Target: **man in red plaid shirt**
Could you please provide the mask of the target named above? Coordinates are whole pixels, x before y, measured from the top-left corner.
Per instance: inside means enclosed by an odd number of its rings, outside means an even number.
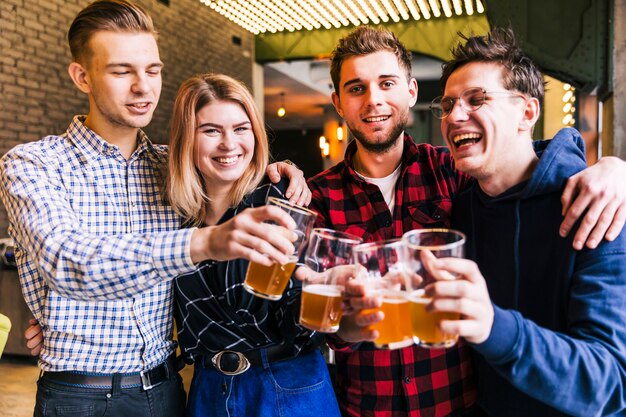
[[[311,207],[319,213],[318,225],[358,235],[366,242],[396,238],[413,228],[449,227],[453,197],[470,183],[470,178],[455,170],[452,159],[445,149],[416,143],[402,131],[407,124],[409,111],[417,99],[417,83],[411,76],[411,55],[391,32],[361,26],[341,40],[332,55],[331,75],[335,91],[332,95],[334,105],[356,139],[349,144],[344,161],[310,179],[309,185],[313,194]],[[379,350],[371,343],[361,342],[375,340],[376,332],[368,329],[368,325],[380,320],[380,313],[360,314],[344,318],[339,333],[328,340],[336,355],[336,390],[343,415],[356,417],[433,416],[480,416],[474,407],[476,388],[468,346],[461,340],[453,348],[429,350],[413,346],[396,350]],[[577,234],[585,239],[595,223],[592,218],[591,226],[581,227]],[[609,204],[586,194],[586,204]],[[571,225],[578,215],[569,211],[565,223]],[[578,177],[578,189],[587,178]],[[597,174],[601,168],[592,168]]]

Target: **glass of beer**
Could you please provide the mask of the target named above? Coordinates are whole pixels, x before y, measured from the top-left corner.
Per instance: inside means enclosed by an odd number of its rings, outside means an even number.
[[[367,309],[362,311],[367,313],[379,310],[384,313],[384,319],[369,328],[379,331],[379,336],[374,342],[376,347],[386,349],[395,349],[409,346],[414,343],[410,323],[407,319],[410,314],[408,296],[412,286],[407,267],[408,254],[406,244],[400,239],[362,244],[354,248],[353,253],[355,263],[363,267],[362,272],[358,278],[364,280],[367,295],[381,297],[382,305],[378,310]]]
[[[313,229],[305,256],[305,265],[310,270],[302,285],[302,294],[300,316],[300,324],[304,327],[316,331],[326,333],[332,333],[337,331],[343,314],[343,293],[345,281],[353,277],[352,252],[353,247],[361,243],[361,238],[345,233],[328,229]]]
[[[461,316],[457,313],[443,312],[431,312],[426,310],[426,306],[433,300],[425,296],[425,287],[436,280],[426,271],[421,260],[421,252],[428,249],[436,258],[447,257],[464,257],[465,234],[451,229],[422,229],[410,231],[404,234],[403,239],[407,244],[412,272],[421,278],[420,283],[409,295],[411,323],[415,342],[424,348],[445,348],[453,346],[458,341],[458,335],[445,334],[440,330],[438,325],[441,320],[459,320]]]
[[[275,263],[270,266],[263,265],[250,261],[245,280],[243,286],[249,292],[259,297],[271,300],[280,300],[295,268],[298,259],[307,242],[308,237],[313,227],[317,214],[312,211],[284,200],[274,197],[268,197],[267,204],[277,206],[284,210],[292,217],[296,224],[295,232],[298,238],[293,243],[295,250],[288,263],[281,265]]]

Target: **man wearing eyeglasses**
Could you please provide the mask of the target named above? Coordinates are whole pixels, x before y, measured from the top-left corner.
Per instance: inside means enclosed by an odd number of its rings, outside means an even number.
[[[457,171],[448,151],[425,144],[416,144],[404,131],[410,109],[417,100],[417,83],[411,76],[411,55],[391,32],[362,26],[340,40],[332,55],[331,76],[334,86],[332,97],[336,109],[346,122],[355,140],[349,144],[344,161],[309,180],[309,185],[313,194],[311,207],[319,213],[318,225],[358,235],[368,242],[400,237],[404,232],[418,228],[449,227],[453,197],[471,185],[472,179]],[[472,415],[476,392],[469,349],[465,342],[446,350],[428,350],[413,346],[392,351],[375,349],[373,344],[359,342],[375,340],[378,333],[367,326],[381,319],[381,313],[361,313],[346,316],[337,335],[328,339],[336,354],[336,390],[342,413],[347,416],[413,416],[418,417]],[[565,235],[583,209],[589,207],[583,226],[578,228],[575,241],[584,242],[591,231],[591,240],[601,238],[610,225],[609,233],[622,227],[624,219],[619,216],[611,223],[616,210],[609,202],[612,198],[623,206],[625,192],[614,175],[615,170],[625,171],[623,162],[616,159],[606,159],[573,178],[564,199],[567,215],[562,225]],[[379,300],[364,297],[363,287],[351,285],[351,306],[357,310],[379,306]],[[599,176],[604,182],[598,186],[612,196],[608,199],[583,192],[573,201],[573,190],[582,190]],[[601,213],[607,217],[594,228]]]
[[[578,132],[570,128],[563,129],[550,141],[542,142],[534,150],[530,134],[539,116],[544,90],[543,79],[538,69],[516,44],[512,30],[494,29],[486,36],[469,37],[453,51],[454,58],[445,64],[442,79],[445,95],[433,101],[432,111],[441,120],[441,129],[458,169],[476,179],[474,184],[459,194],[455,200],[453,223],[468,235],[467,256],[472,260],[448,258],[427,262],[432,272],[441,279],[428,290],[433,297],[432,310],[460,313],[462,320],[441,321],[442,332],[461,335],[473,348],[479,384],[478,405],[489,416],[626,416],[626,234],[622,232],[590,248],[573,250],[573,237],[560,238],[557,231],[562,218],[561,193],[568,178],[586,168],[583,141]]]

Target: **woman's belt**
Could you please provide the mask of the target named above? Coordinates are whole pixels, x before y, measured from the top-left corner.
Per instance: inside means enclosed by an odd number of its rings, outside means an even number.
[[[263,366],[262,352],[265,351],[267,359],[270,363],[294,358],[301,354],[310,352],[314,348],[303,348],[300,352],[296,352],[294,345],[275,345],[267,348],[257,349],[245,352],[240,352],[229,350],[224,350],[219,352],[214,355],[206,355],[201,358],[202,362],[205,368],[213,367],[224,375],[238,375],[243,373],[248,370],[251,366]]]

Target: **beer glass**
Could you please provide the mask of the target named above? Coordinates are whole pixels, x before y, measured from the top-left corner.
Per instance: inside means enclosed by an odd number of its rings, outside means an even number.
[[[441,320],[460,320],[460,315],[456,313],[444,312],[428,312],[426,307],[433,299],[426,297],[424,288],[436,280],[425,269],[421,260],[421,252],[428,249],[436,258],[447,257],[464,257],[465,234],[451,229],[422,229],[411,231],[404,234],[403,239],[407,244],[410,259],[409,263],[413,272],[421,277],[421,283],[409,295],[411,323],[415,342],[424,348],[445,348],[453,346],[458,341],[458,335],[445,334],[439,329],[438,324]]]
[[[243,285],[246,290],[256,296],[271,300],[280,300],[285,289],[294,270],[298,259],[307,242],[308,237],[315,221],[317,214],[312,211],[275,197],[268,197],[267,204],[277,206],[288,213],[296,223],[296,227],[295,232],[298,238],[293,243],[295,250],[288,263],[281,265],[275,263],[268,267],[254,262],[250,262],[248,268],[245,280]]]
[[[352,248],[361,242],[361,238],[345,233],[328,229],[313,229],[305,256],[305,264],[310,270],[302,285],[302,294],[300,316],[300,324],[309,329],[320,332],[332,333],[338,330],[343,311],[342,305],[344,285],[345,281],[353,276],[352,255]]]
[[[409,315],[408,293],[412,288],[407,268],[408,252],[405,244],[400,238],[386,241],[362,244],[354,248],[353,255],[355,263],[363,267],[363,271],[358,278],[364,280],[367,295],[380,297],[383,302],[379,310],[385,314],[383,320],[369,327],[378,331],[379,336],[374,342],[377,348],[394,349],[410,346],[414,343],[410,323],[407,319]],[[376,311],[371,309],[362,310],[366,313]]]

